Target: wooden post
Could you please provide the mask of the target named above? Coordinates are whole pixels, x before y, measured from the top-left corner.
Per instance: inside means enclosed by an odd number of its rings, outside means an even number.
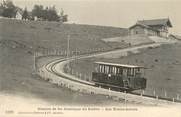
[[[88,81],[87,80],[87,75],[85,73],[84,78],[84,80]]]
[[[65,55],[67,55],[67,51],[65,49],[64,54]]]
[[[55,50],[55,55],[58,55],[56,47],[55,49],[54,52]]]
[[[72,68],[71,72],[72,76],[74,74],[74,70]]]
[[[145,92],[143,89],[142,92],[143,96]]]
[[[36,73],[36,52],[35,50],[33,58],[34,60],[34,69]]]
[[[67,60],[69,57],[69,53],[70,49],[69,45],[70,41],[69,43],[70,39],[70,35],[68,35],[67,40]]]
[[[125,90],[124,92],[125,94],[125,106],[127,101],[127,97],[126,94],[127,95]]]
[[[82,75],[80,72],[80,80],[82,76]]]
[[[64,52],[65,51],[61,50],[61,56],[64,56]]]
[[[58,49],[58,55],[61,55],[61,50]]]
[[[62,56],[63,55],[63,51],[61,49],[60,51],[60,55]]]
[[[109,86],[109,90],[108,88],[109,91],[108,94],[111,98],[111,91],[110,93],[111,90]]]
[[[179,100],[179,94],[177,94],[177,100]]]
[[[79,79],[79,74],[80,73],[76,72],[76,75]]]
[[[165,89],[165,98],[167,98],[167,93]]]
[[[89,81],[93,80],[92,79],[91,75],[90,77],[89,75]]]
[[[47,54],[45,55],[49,55],[49,49],[47,49]]]
[[[156,96],[156,92],[154,88],[153,95]]]

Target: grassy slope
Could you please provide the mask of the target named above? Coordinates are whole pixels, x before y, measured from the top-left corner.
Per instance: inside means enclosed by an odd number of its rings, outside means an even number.
[[[80,73],[86,74],[90,76],[91,76],[91,72],[93,71],[93,64],[91,64],[95,61],[101,61],[112,62],[128,64],[133,64],[145,66],[147,68],[146,71],[145,77],[147,78],[147,86],[146,93],[152,95],[153,95],[153,90],[155,89],[156,90],[156,94],[160,96],[164,96],[165,94],[165,89],[167,92],[167,96],[176,98],[177,93],[181,95],[181,82],[180,78],[181,74],[181,57],[180,53],[181,49],[181,44],[176,44],[178,45],[164,45],[159,48],[144,50],[143,49],[141,53],[120,58],[112,58],[112,56],[110,56],[106,58],[94,58],[90,59],[78,60],[76,63],[74,62],[71,64],[74,70],[75,69]]]
[[[113,37],[125,35],[127,34],[127,29],[118,28],[110,27],[85,25],[71,24],[63,24],[55,22],[41,22],[31,21],[9,20],[0,19],[0,22],[3,30],[0,33],[1,37],[3,37],[3,39],[18,41],[25,44],[29,46],[39,46],[45,48],[56,48],[65,50],[67,45],[67,35],[70,34],[70,49],[74,51],[76,47],[79,50],[83,50],[93,48],[105,48],[109,49],[110,47],[106,43],[99,39]]]
[[[4,46],[0,45],[0,55],[1,53],[0,60],[0,92],[5,93],[10,93],[16,95],[20,95],[25,96],[27,100],[31,100],[32,96],[34,98],[39,98],[49,102],[51,104],[58,105],[56,104],[67,105],[101,105],[105,104],[104,105],[114,104],[115,103],[111,100],[106,98],[105,96],[97,95],[81,94],[77,92],[73,92],[67,89],[62,87],[58,87],[33,75],[32,76],[33,69],[32,71],[33,65],[33,59],[31,54],[27,53],[26,49],[22,50],[22,48],[18,48],[18,47],[14,49]],[[48,59],[42,58],[44,62],[49,61],[49,57]],[[40,67],[42,63],[41,62]]]
[[[120,31],[126,31],[123,29],[108,27],[77,25],[64,24],[45,22],[29,22],[14,20],[8,20],[0,19],[0,55],[1,53],[0,60],[0,91],[3,92],[16,94],[25,96],[30,98],[33,97],[37,97],[42,99],[47,100],[54,104],[112,104],[113,102],[105,98],[105,96],[80,94],[76,92],[72,92],[66,89],[62,88],[58,88],[58,87],[36,77],[32,75],[33,69],[33,51],[39,46],[47,48],[55,48],[56,46],[60,48],[66,48],[62,45],[65,45],[67,37],[66,36],[68,29],[74,35],[71,38],[77,39],[77,47],[80,47],[80,49],[87,47],[94,47],[95,42],[90,41],[86,42],[84,40],[87,34],[91,34],[90,38],[91,37],[95,37],[96,39],[105,38],[115,35],[122,35]],[[108,46],[100,41],[96,41],[96,43],[104,47]],[[84,41],[82,44],[80,41]],[[48,61],[45,58],[44,61]]]
[[[116,38],[103,39],[104,41],[109,42],[113,42],[118,43],[123,42],[130,43],[132,45],[139,45],[144,44],[153,43],[155,42],[150,39],[149,38],[148,36],[144,35],[131,35],[133,36],[129,35],[129,36],[115,37]]]

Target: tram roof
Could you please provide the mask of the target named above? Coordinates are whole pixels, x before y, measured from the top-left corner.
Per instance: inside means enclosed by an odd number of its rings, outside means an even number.
[[[120,67],[131,68],[145,68],[142,66],[131,65],[125,64],[119,64],[115,63],[101,62],[95,62],[95,64],[107,65],[112,66]]]

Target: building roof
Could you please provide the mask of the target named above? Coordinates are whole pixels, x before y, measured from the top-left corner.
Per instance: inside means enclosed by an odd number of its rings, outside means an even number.
[[[112,66],[120,67],[131,68],[145,68],[142,66],[131,65],[123,64],[112,63],[104,62],[95,62],[95,64],[107,65]]]
[[[136,24],[128,28],[130,29],[135,27],[136,26],[141,26],[141,27],[149,29],[155,31],[159,31],[155,29],[154,29],[151,27],[147,25],[145,25],[141,23],[137,22]]]
[[[149,26],[162,25],[167,25],[168,27],[172,27],[172,25],[169,19],[170,18],[166,18],[164,19],[160,19],[146,20],[140,20],[136,22],[142,24]]]

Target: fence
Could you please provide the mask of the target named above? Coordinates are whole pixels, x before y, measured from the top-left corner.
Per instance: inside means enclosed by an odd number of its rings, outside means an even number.
[[[67,53],[67,50],[55,49],[46,49],[39,51],[35,51],[35,57],[48,56],[65,56],[63,57],[67,56],[68,53],[69,56],[76,56],[86,54],[91,54],[101,52],[107,51],[110,49],[104,48],[89,48],[91,49],[79,50],[75,49],[77,50],[71,50]]]
[[[88,74],[84,74],[79,72],[75,70],[70,67],[65,66],[64,72],[71,75],[75,76],[75,78],[87,81],[92,81],[92,76]]]
[[[148,86],[145,90],[140,92],[141,93],[144,95],[146,95],[161,99],[163,99],[171,101],[177,101],[181,102],[181,94],[176,92],[176,91],[168,89],[170,88],[165,89],[167,88],[158,88],[157,86],[157,88],[154,86]]]
[[[110,88],[107,90],[100,88],[102,87],[96,88],[95,86],[95,88],[91,86],[87,86],[80,84],[75,83],[77,82],[72,83],[71,81],[67,81],[64,79],[60,79],[58,78],[53,74],[48,73],[43,70],[40,69],[38,72],[39,76],[45,80],[58,86],[61,87],[66,88],[71,90],[69,91],[77,91],[83,93],[89,94],[92,95],[99,94],[103,94],[109,99],[111,99],[122,102],[123,104],[124,102],[126,106],[128,100],[127,99],[127,94],[125,91],[124,94],[121,96],[117,97],[111,94],[111,90]],[[77,73],[78,77],[79,76],[81,75]]]
[[[149,86],[144,90],[139,90],[139,91],[135,93],[136,92],[132,93],[137,95],[150,97],[158,99],[162,99],[171,101],[175,102],[173,101],[181,102],[181,95],[178,93],[170,91],[165,90],[167,89],[161,88],[155,88],[155,86]],[[91,81],[92,81],[92,76],[88,74],[81,73],[75,70],[70,67],[68,68],[70,69],[66,71],[65,69],[66,73],[67,73],[71,75],[74,75],[76,79],[77,78],[82,80]]]
[[[127,104],[128,100],[130,102],[137,103],[141,103],[154,105],[163,104],[168,104],[169,102],[161,100],[157,97],[157,99],[150,98],[146,98],[142,95],[136,96],[138,95],[133,95],[126,92],[122,92],[112,91],[111,88],[107,89],[104,89],[100,87],[95,87],[86,85],[72,81],[62,78],[59,77],[53,74],[49,73],[44,70],[39,69],[38,73],[43,79],[48,81],[58,86],[63,87],[69,89],[71,90],[69,91],[77,91],[82,93],[91,94],[89,95],[100,94],[104,95],[108,98],[110,98],[114,100],[119,101],[123,103]],[[173,101],[175,101],[174,98]],[[83,76],[82,74],[81,76]],[[78,76],[78,73],[77,74]],[[80,78],[80,75],[79,76]]]

